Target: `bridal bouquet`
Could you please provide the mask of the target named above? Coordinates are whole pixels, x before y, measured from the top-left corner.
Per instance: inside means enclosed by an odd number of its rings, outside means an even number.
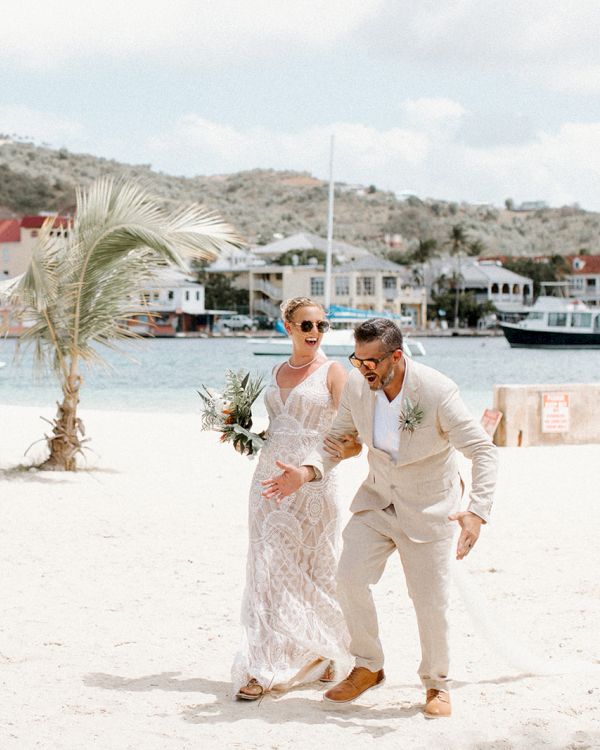
[[[236,372],[228,370],[225,377],[225,387],[222,394],[216,392],[203,385],[202,390],[198,392],[203,402],[202,419],[202,429],[221,432],[221,442],[232,442],[236,450],[243,455],[253,456],[258,453],[264,442],[264,433],[258,434],[250,431],[252,424],[252,405],[265,387],[262,376],[251,378],[249,373]]]

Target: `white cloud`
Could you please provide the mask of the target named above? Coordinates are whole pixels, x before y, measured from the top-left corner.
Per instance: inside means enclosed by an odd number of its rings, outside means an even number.
[[[500,2],[482,2],[478,0],[423,0],[418,4],[388,0],[374,17],[364,21],[354,34],[357,44],[368,50],[371,55],[381,55],[416,67],[423,66],[442,71],[452,69],[464,74],[486,72],[509,75],[552,89],[567,89],[569,84],[578,81],[577,89],[583,90],[580,74],[586,76],[600,64],[600,4],[595,0],[573,0],[569,4],[559,0],[504,0]]]
[[[0,105],[0,132],[10,135],[16,135],[22,138],[30,139],[38,143],[47,142],[55,146],[60,146],[67,142],[76,146],[82,146],[83,126],[79,121],[68,119],[54,113],[23,106],[8,106]]]
[[[328,175],[329,134],[335,133],[335,174],[338,181],[376,184],[379,188],[401,191],[408,183],[419,195],[451,200],[489,201],[500,205],[508,195],[516,200],[543,199],[554,205],[581,203],[584,207],[600,209],[600,197],[597,191],[597,175],[600,171],[600,122],[587,124],[575,123],[565,124],[554,132],[540,131],[526,143],[499,147],[476,147],[465,145],[460,136],[460,119],[464,111],[458,103],[447,100],[437,103],[418,101],[404,102],[405,121],[400,128],[378,129],[357,123],[339,122],[286,133],[263,128],[243,129],[216,123],[196,115],[189,115],[176,123],[171,131],[147,141],[147,160],[165,171],[190,174],[221,173],[256,167],[307,170],[323,178]]]
[[[0,132],[27,134],[39,140],[126,161],[128,152],[137,161],[149,163],[168,173],[190,175],[224,173],[256,168],[292,169],[306,171],[326,179],[328,175],[330,134],[335,133],[335,179],[350,183],[374,184],[381,189],[403,191],[408,184],[418,195],[449,200],[487,201],[500,205],[507,196],[517,200],[544,199],[554,206],[578,202],[585,208],[600,210],[600,196],[596,187],[600,170],[600,122],[569,122],[555,129],[540,130],[523,143],[499,146],[469,145],[462,139],[465,111],[459,103],[449,99],[433,100],[417,99],[401,103],[402,121],[395,127],[382,129],[355,122],[324,123],[294,131],[283,131],[267,128],[244,128],[214,121],[193,113],[177,120],[167,130],[140,141],[139,136],[123,137],[113,134],[112,144],[104,130],[95,136],[78,123],[49,112],[17,107],[0,107]]]
[[[383,0],[326,0],[313,0],[274,2],[269,0],[129,0],[125,3],[108,4],[103,0],[92,0],[82,3],[77,0],[19,0],[3,18],[3,38],[0,50],[0,59],[15,62],[26,68],[51,68],[74,58],[88,57],[125,59],[150,55],[173,63],[214,64],[225,59],[238,58],[276,46],[283,53],[291,46],[318,48],[331,44],[357,27],[382,4]]]

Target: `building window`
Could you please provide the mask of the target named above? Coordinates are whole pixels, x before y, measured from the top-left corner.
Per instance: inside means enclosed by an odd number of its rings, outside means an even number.
[[[548,313],[548,326],[562,327],[566,326],[567,318],[567,313]]]
[[[168,293],[168,300],[172,301],[174,298],[174,292],[173,290],[169,290]]]
[[[588,289],[589,288],[595,288],[596,286],[596,278],[588,278],[586,281]]]
[[[502,294],[508,294],[510,293],[510,289],[509,285],[505,283],[505,284],[502,285]]]
[[[199,301],[200,299],[200,292],[198,291],[196,291],[196,301]]]
[[[317,277],[311,277],[310,282],[310,296],[324,296],[324,279]]]
[[[159,300],[159,292],[157,291],[153,291],[152,296],[153,301],[155,301],[155,302]]]
[[[513,290],[512,291],[513,295],[520,295],[520,287],[518,284],[514,284],[513,286]]]
[[[357,277],[356,284],[356,294],[359,296],[373,296],[375,293],[375,278],[370,276],[366,276],[364,277]]]
[[[350,296],[350,282],[349,277],[345,276],[335,276],[335,294],[338,296]]]
[[[499,287],[497,283],[493,283],[491,289],[491,294],[498,294],[499,292]]]
[[[189,301],[189,291],[186,291],[185,293],[185,297],[186,301]]]
[[[572,288],[576,290],[582,290],[584,285],[584,280],[581,276],[576,278],[572,278],[571,281]]]
[[[383,280],[383,290],[397,290],[397,277],[383,277],[382,282]]]
[[[37,237],[38,235],[38,230],[35,230],[35,229],[31,231],[31,237]]]

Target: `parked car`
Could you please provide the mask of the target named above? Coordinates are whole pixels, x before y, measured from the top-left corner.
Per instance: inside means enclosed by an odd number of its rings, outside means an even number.
[[[257,327],[253,319],[246,315],[234,315],[220,321],[220,327],[224,330],[238,330],[247,331],[256,330]]]

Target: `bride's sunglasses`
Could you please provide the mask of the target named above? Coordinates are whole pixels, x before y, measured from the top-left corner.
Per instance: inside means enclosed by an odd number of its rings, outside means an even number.
[[[298,326],[302,332],[306,333],[311,332],[314,326],[319,333],[324,333],[328,331],[330,327],[329,321],[323,320],[315,322],[307,320],[304,320],[299,323],[292,321],[290,321],[293,325]]]

